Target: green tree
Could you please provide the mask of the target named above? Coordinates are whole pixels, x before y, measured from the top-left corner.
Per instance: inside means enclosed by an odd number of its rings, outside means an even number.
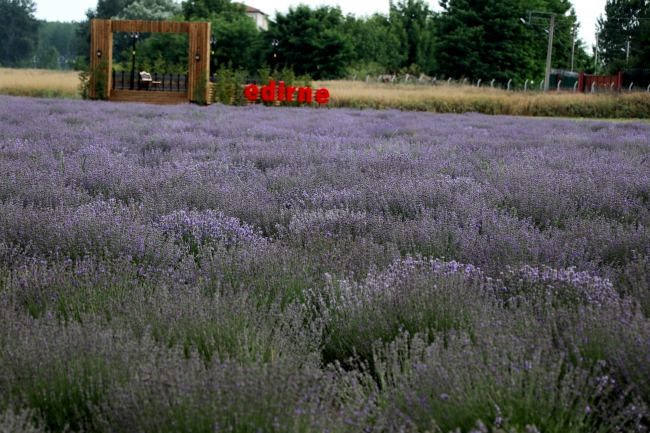
[[[182,3],[182,13],[185,20],[211,21],[212,34],[217,40],[217,44],[214,48],[215,53],[211,67],[213,72],[222,65],[231,64],[233,68],[254,71],[260,66],[260,53],[262,41],[261,35],[252,19],[246,15],[246,10],[243,4],[233,3],[229,0],[187,0]]]
[[[54,70],[59,69],[59,58],[60,54],[55,46],[51,45],[45,49],[40,51],[37,57],[37,67],[40,69],[47,69]]]
[[[577,20],[571,4],[568,0],[441,0],[440,4],[444,10],[438,21],[437,32],[437,70],[444,75],[459,78],[464,76],[473,80],[482,79],[495,79],[502,82],[512,79],[520,85],[526,79],[544,76],[548,34],[548,27],[528,26],[522,24],[521,20],[528,17],[528,11],[532,10],[556,13],[556,21],[553,50],[552,68],[570,69],[572,31]],[[589,62],[582,41],[576,41],[576,65],[584,66]]]
[[[640,14],[639,27],[637,32],[633,35],[631,47],[633,51],[633,68],[650,69],[650,1],[648,1]]]
[[[73,47],[73,41],[75,37],[75,32],[80,23],[72,22],[53,22],[41,21],[39,37],[39,51],[43,51],[48,49],[51,46],[55,47],[60,54],[68,59],[73,59],[75,54]],[[41,55],[39,52],[39,58]]]
[[[298,74],[308,74],[316,79],[333,79],[345,76],[346,69],[353,58],[353,47],[348,37],[343,31],[343,16],[339,7],[323,6],[313,9],[305,5],[300,5],[296,7],[290,7],[286,14],[277,12],[275,22],[271,21],[268,32],[265,36],[267,45],[266,58],[272,67],[292,66]],[[277,57],[273,57],[274,50],[270,43],[273,38],[277,38],[279,44],[277,48]]]
[[[229,0],[185,0],[182,4],[182,12],[185,20],[202,20],[211,19],[215,14],[223,17],[229,20],[236,16],[246,16],[245,7],[241,4],[233,3]]]
[[[407,61],[407,55],[402,48],[400,38],[391,28],[391,23],[385,15],[376,14],[370,17],[357,18],[349,14],[345,19],[342,30],[347,35],[352,47],[352,61],[350,67],[358,75],[373,74],[382,74],[389,71],[400,69]]]
[[[114,17],[117,19],[128,20],[138,20],[161,21],[167,20],[181,11],[181,7],[172,0],[138,0],[126,7]]]
[[[231,64],[233,68],[254,71],[260,67],[260,59],[262,47],[264,42],[263,33],[258,30],[254,21],[249,17],[245,15],[241,16],[229,16],[226,14],[213,14],[210,20],[213,35],[217,38],[217,44],[214,51],[212,70],[222,65]]]
[[[430,73],[434,70],[435,64],[435,47],[434,43],[435,33],[434,20],[435,16],[423,0],[399,0],[395,3],[390,0],[390,7],[389,18],[392,32],[400,39],[402,50],[406,55],[406,59],[402,63],[402,67],[407,67],[415,63],[426,72]]]
[[[537,54],[541,43],[519,20],[526,15],[526,10],[540,8],[533,0],[442,0],[440,4],[444,10],[439,19],[437,29],[437,56],[438,72],[449,77],[459,78],[464,76],[474,80],[492,78],[502,81],[512,78],[520,81],[529,77],[539,75],[542,70]]]
[[[36,6],[33,0],[0,0],[0,65],[14,67],[28,65],[36,51],[39,37],[39,22],[34,16]]]
[[[182,34],[154,33],[149,38],[138,44],[137,57],[138,69],[156,73],[163,73],[182,74],[186,73],[188,65],[188,46],[189,44],[188,35]],[[131,66],[131,52],[129,50],[120,56],[123,69],[130,70]]]
[[[644,52],[647,48],[647,44],[650,40],[646,37],[648,22],[639,19],[647,15],[648,5],[648,0],[607,0],[605,7],[605,14],[600,16],[597,22],[597,31],[599,39],[598,50],[599,62],[605,71],[611,74],[617,73],[621,69],[638,66],[643,63]],[[628,42],[630,50],[630,60],[627,59]]]

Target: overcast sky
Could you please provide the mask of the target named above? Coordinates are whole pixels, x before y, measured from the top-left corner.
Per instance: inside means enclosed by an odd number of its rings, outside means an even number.
[[[352,1],[328,0],[249,0],[245,3],[270,15],[274,15],[275,11],[286,12],[290,6],[304,3],[311,6],[326,5],[340,5],[344,14],[352,13],[358,16],[365,15],[370,15],[376,12],[388,13],[388,0],[383,0],[379,2],[375,0],[356,0]],[[50,21],[82,21],[85,17],[85,11],[96,6],[97,0],[36,0],[37,8],[36,17]],[[572,0],[579,20],[581,24],[580,37],[590,46],[595,43],[595,26],[597,17],[604,12],[605,0]],[[438,9],[438,0],[428,0],[433,9]]]

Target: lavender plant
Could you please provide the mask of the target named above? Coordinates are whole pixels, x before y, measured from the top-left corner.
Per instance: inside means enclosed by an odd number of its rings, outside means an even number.
[[[335,110],[253,106],[171,107],[0,97],[0,430],[32,432],[365,431],[559,432],[646,431],[650,425],[650,124],[616,123],[382,111]]]

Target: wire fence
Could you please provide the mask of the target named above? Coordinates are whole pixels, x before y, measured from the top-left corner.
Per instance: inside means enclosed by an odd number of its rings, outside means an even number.
[[[640,91],[644,90],[650,93],[650,69],[623,69],[623,74],[622,87],[627,90],[631,88],[633,92],[634,91]]]
[[[621,82],[619,76],[593,76],[585,75],[586,79],[582,84],[584,88],[580,89],[580,74],[576,72],[552,69],[549,81],[549,91],[594,93],[617,92],[643,92],[650,93],[650,70],[623,70]],[[521,80],[508,80],[486,79],[470,80],[466,78],[457,79],[450,77],[444,78],[432,77],[422,74],[420,76],[383,74],[385,75],[368,75],[364,78],[356,76],[351,77],[351,81],[364,81],[369,84],[428,86],[470,86],[482,88],[489,88],[513,91],[544,92],[544,78]]]

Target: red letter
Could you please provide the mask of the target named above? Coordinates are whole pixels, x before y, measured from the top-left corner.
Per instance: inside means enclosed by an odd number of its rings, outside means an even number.
[[[312,101],[312,92],[311,88],[306,87],[302,87],[298,89],[298,101],[301,102],[306,102],[311,103]]]
[[[292,102],[293,100],[293,94],[296,90],[297,88],[293,86],[287,86],[286,91],[286,101],[288,102]]]
[[[321,88],[316,91],[315,100],[320,104],[325,104],[328,102],[330,95],[329,91],[325,88]]]
[[[262,95],[262,99],[265,101],[270,102],[275,100],[275,81],[271,80],[267,86],[263,86],[261,91]]]
[[[257,99],[259,95],[259,89],[256,85],[252,84],[250,84],[245,88],[244,93],[245,96],[248,100],[253,101]]]
[[[280,101],[284,101],[285,99],[285,85],[283,81],[281,81],[279,82],[278,91],[278,100]]]

